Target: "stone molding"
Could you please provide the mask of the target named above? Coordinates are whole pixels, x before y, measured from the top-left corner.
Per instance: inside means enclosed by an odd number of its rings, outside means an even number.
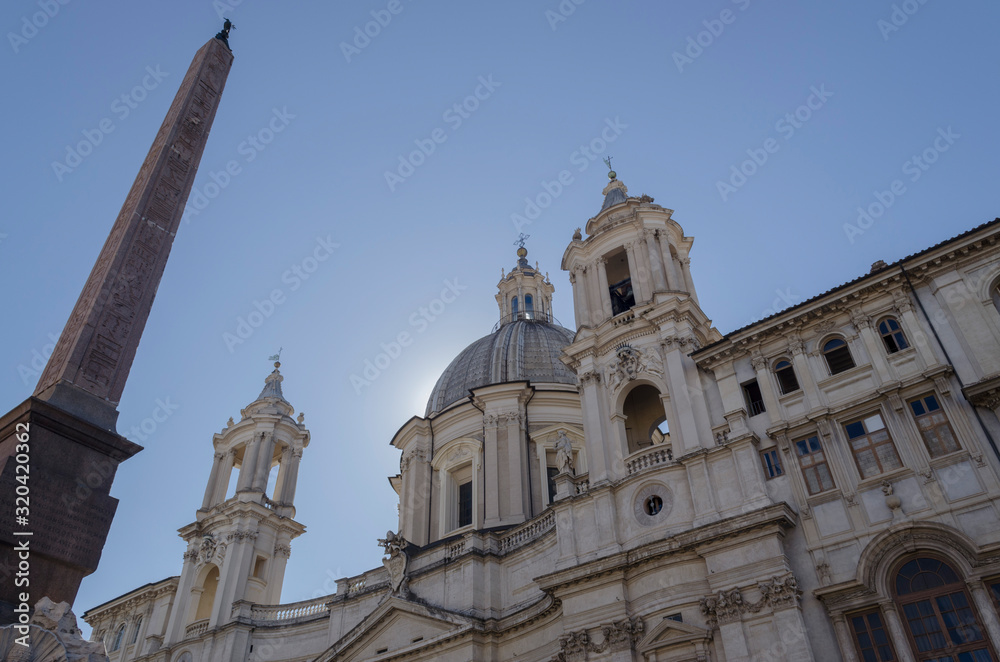
[[[742,620],[744,614],[756,614],[767,608],[775,611],[797,607],[802,593],[793,574],[775,575],[769,579],[758,582],[756,587],[762,597],[753,603],[745,599],[740,589],[720,590],[714,595],[707,596],[701,600],[700,605],[709,627],[713,628]]]
[[[589,659],[589,654],[593,653],[598,655],[607,651],[612,652],[630,651],[634,649],[635,644],[640,641],[645,630],[644,624],[640,618],[627,618],[600,626],[602,636],[602,640],[599,644],[592,638],[586,629],[571,632],[559,638],[560,652],[551,658],[551,662],[583,662]]]

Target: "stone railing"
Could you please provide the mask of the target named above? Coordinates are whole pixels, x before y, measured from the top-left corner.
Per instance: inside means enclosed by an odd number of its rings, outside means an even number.
[[[672,449],[668,447],[659,446],[626,461],[627,475],[633,475],[655,466],[668,464],[673,462],[673,456]]]
[[[348,582],[348,595],[358,593],[365,589],[367,585],[367,577],[363,575]]]
[[[197,637],[207,631],[209,624],[209,619],[201,619],[203,620],[196,621],[187,626],[185,630],[185,637]]]
[[[503,535],[499,540],[499,552],[502,554],[509,552],[531,541],[553,529],[555,525],[555,519],[553,511],[549,511],[546,515]]]
[[[466,547],[466,540],[462,540],[449,546],[444,558],[451,559],[461,555],[465,551]]]
[[[252,605],[251,610],[251,619],[255,622],[269,622],[286,621],[326,613],[328,608],[329,595],[320,598],[281,605]]]

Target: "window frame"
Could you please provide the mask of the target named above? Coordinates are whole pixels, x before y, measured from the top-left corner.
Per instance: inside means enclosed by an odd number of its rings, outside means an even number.
[[[137,641],[140,629],[144,618],[140,615],[136,620],[134,626],[128,645],[134,645]]]
[[[844,373],[858,366],[850,350],[850,346],[846,338],[838,335],[827,338],[820,347],[820,351],[824,358],[831,376]],[[835,370],[830,356],[842,350],[851,364],[848,366]],[[831,349],[827,349],[832,342],[839,342],[841,344]]]
[[[882,340],[884,349],[888,355],[899,353],[911,347],[901,324],[898,319],[892,316],[887,316],[880,319],[876,324],[876,328]],[[890,324],[894,324],[896,328],[892,329]],[[886,330],[881,329],[886,324]]]
[[[798,380],[792,361],[783,357],[772,363],[772,372],[778,385],[778,390],[781,395],[788,395],[801,390],[801,386]],[[791,376],[791,379],[794,383],[794,388],[785,389],[785,381],[788,377],[782,378],[781,372]],[[781,367],[783,363],[785,367]]]
[[[826,449],[818,432],[817,433],[796,439],[791,442],[792,450],[796,455],[798,463],[807,494],[810,497],[828,492],[832,490],[836,489],[836,480],[834,479]],[[826,467],[826,474],[829,478],[831,485],[814,492],[811,490],[809,481],[806,477],[807,469],[817,469],[816,474],[820,474],[818,467],[822,465]],[[818,450],[812,450],[804,454],[799,452],[800,447],[799,444],[803,442],[808,442],[813,439],[817,440],[816,443],[819,447]],[[820,453],[822,457],[821,461],[812,460],[809,465],[802,465],[803,458],[807,457],[816,453]]]
[[[763,392],[757,379],[754,378],[740,384],[749,416],[752,417],[759,415],[767,411],[763,396]],[[754,400],[751,393],[751,389],[755,389],[759,398]]]
[[[920,436],[929,455],[933,459],[944,457],[962,450],[962,446],[946,412],[941,404],[941,400],[934,391],[924,395],[907,399],[907,405],[920,434]],[[935,454],[932,450],[925,432],[938,430],[940,428],[945,428],[949,431],[955,448]],[[929,420],[938,415],[943,418],[943,422],[936,423],[928,430],[921,426],[921,419]],[[918,415],[913,405],[919,402],[926,412]],[[932,398],[936,407],[934,411],[927,406],[926,400]]]
[[[881,622],[881,628],[876,628],[882,630],[886,639],[890,654],[889,658],[884,658],[880,649],[874,644],[869,650],[875,653],[879,662],[897,662],[899,658],[892,641],[892,635],[885,615],[878,606],[869,608],[844,615],[853,642],[859,659],[865,659],[864,652],[854,622],[854,618],[862,618],[865,626],[865,633],[874,640],[872,627],[867,617],[877,615]]]
[[[123,622],[116,631],[113,641],[112,647],[110,649],[111,652],[118,651],[123,643],[126,631],[127,624]]]
[[[772,480],[786,475],[781,459],[781,455],[777,446],[761,450],[760,449],[759,453],[766,480]],[[773,462],[768,461],[768,456],[773,457]],[[776,469],[776,473],[772,471],[772,468]]]
[[[841,424],[841,428],[844,432],[848,447],[862,481],[875,478],[900,469],[905,466],[893,439],[881,410],[876,410],[864,415],[852,417]],[[877,463],[879,471],[871,475],[866,475],[858,458],[858,453],[870,450],[873,457]],[[882,459],[879,455],[879,447],[890,446],[899,465],[888,469],[883,466]],[[869,432],[867,421],[876,416],[877,415],[883,427]],[[865,434],[852,437],[848,427],[860,423]],[[868,439],[868,445],[860,450],[855,448],[855,441],[863,438]],[[886,439],[882,441],[873,442],[872,438],[873,434],[885,431]]]
[[[918,662],[926,662],[940,658],[943,655],[957,660],[960,653],[966,653],[985,648],[994,661],[998,659],[988,630],[984,623],[978,607],[969,590],[965,573],[951,560],[932,552],[924,551],[903,557],[895,563],[888,577],[889,590],[913,657]],[[948,644],[943,648],[938,648],[920,652],[905,608],[910,605],[926,601],[930,604],[942,637],[950,639],[949,634],[948,622],[941,611],[940,605],[934,598],[949,597],[958,593],[962,593],[981,636],[980,640],[956,645]],[[921,559],[929,559],[943,563],[957,578],[957,582],[919,591],[915,591],[902,595],[897,594],[897,578],[904,567],[911,562]]]

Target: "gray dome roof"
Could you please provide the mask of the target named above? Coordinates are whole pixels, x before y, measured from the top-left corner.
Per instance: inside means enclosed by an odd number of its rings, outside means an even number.
[[[577,384],[577,377],[559,358],[563,348],[573,341],[573,332],[561,326],[538,320],[521,319],[503,325],[496,331],[472,343],[453,360],[438,380],[429,398],[425,415],[429,416],[467,397],[471,389],[494,384],[525,380],[535,383],[548,383]]]

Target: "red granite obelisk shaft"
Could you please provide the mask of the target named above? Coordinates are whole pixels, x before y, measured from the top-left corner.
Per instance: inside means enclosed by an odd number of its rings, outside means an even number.
[[[113,427],[117,407],[177,231],[234,57],[224,41],[214,37],[197,52],[133,185],[36,388],[35,396],[103,427]]]

